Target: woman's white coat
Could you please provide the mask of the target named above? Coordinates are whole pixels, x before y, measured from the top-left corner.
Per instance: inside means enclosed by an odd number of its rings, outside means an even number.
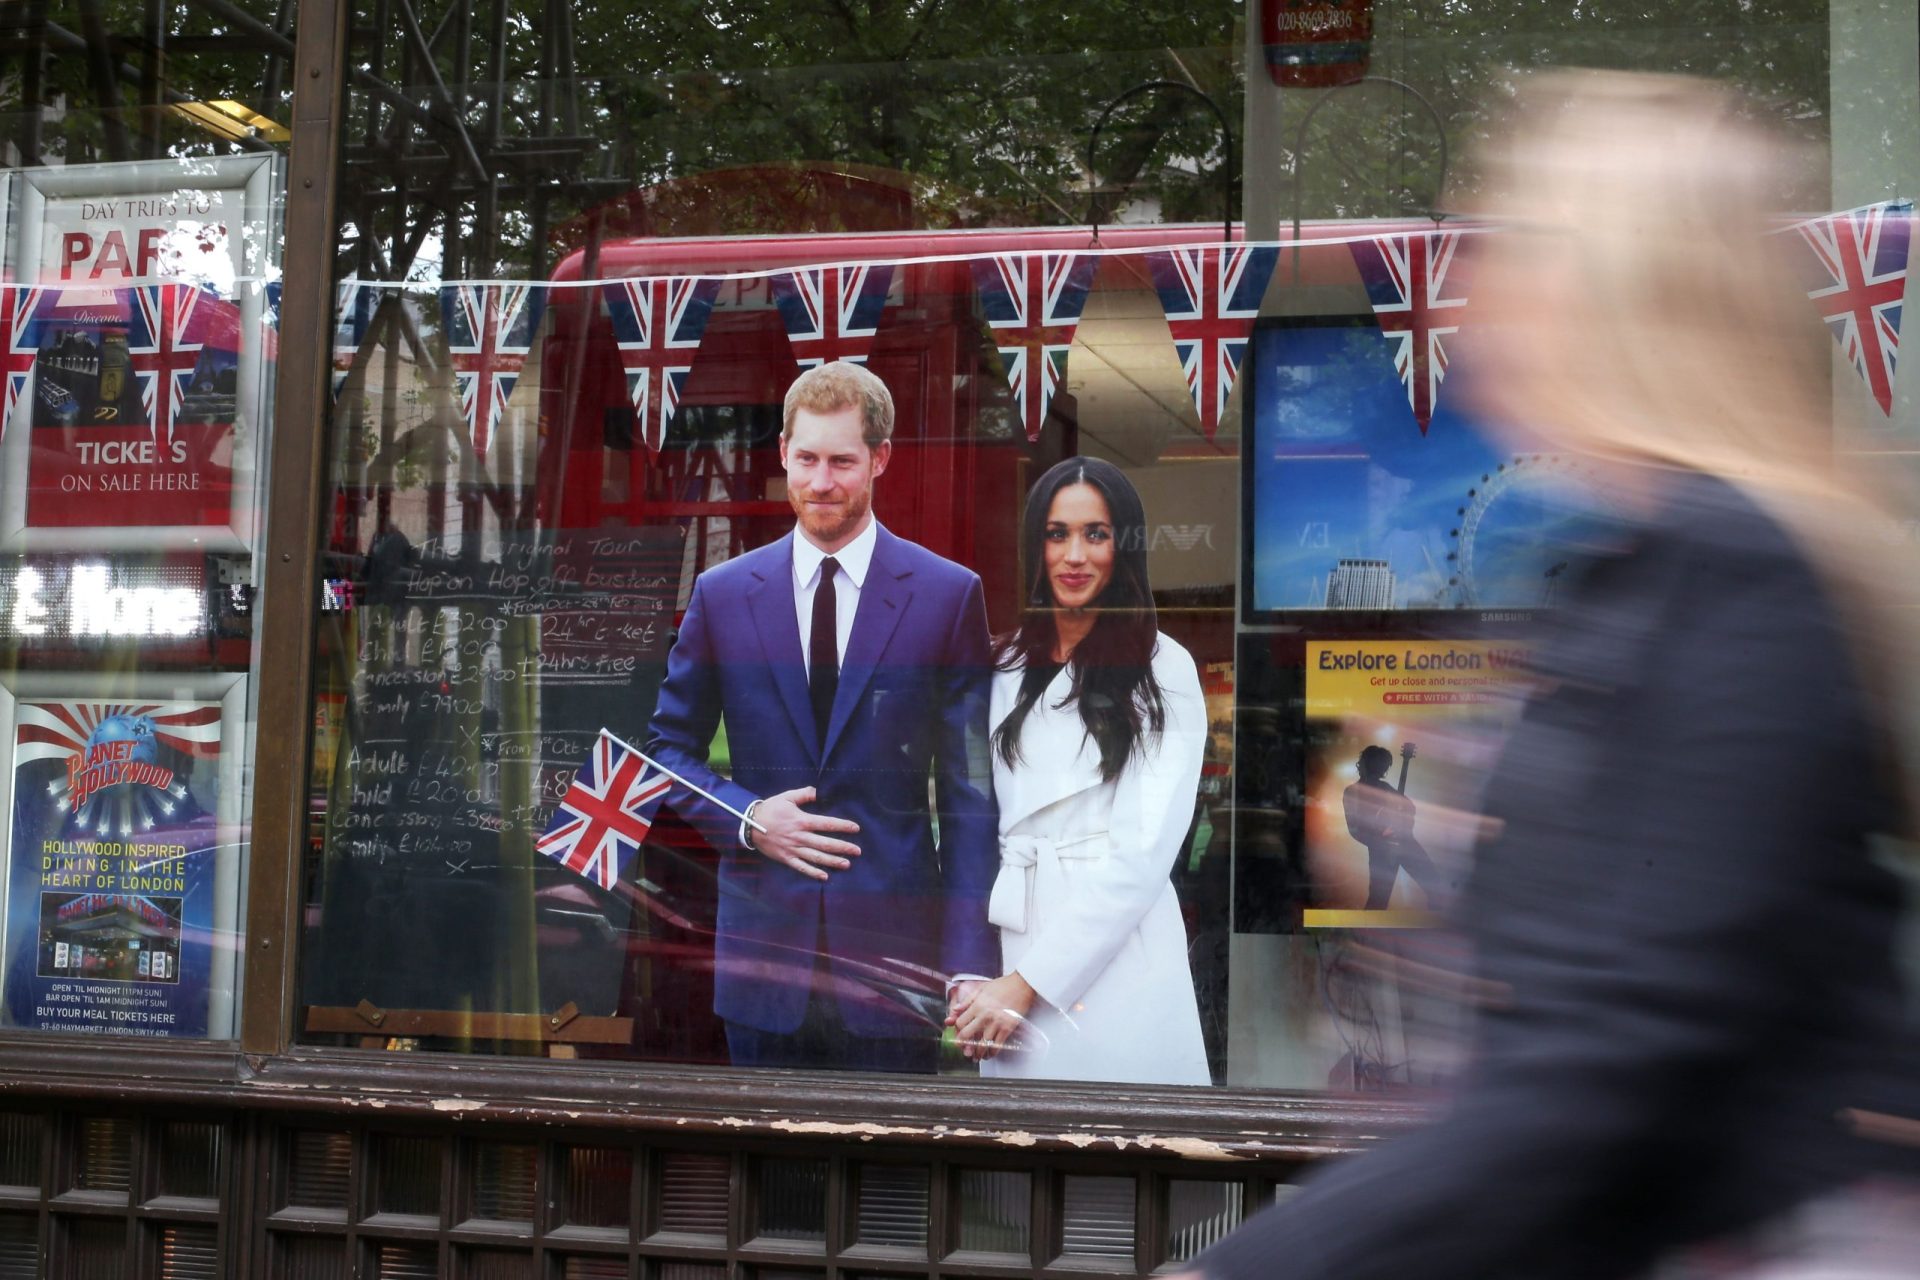
[[[1161,734],[1147,733],[1119,778],[1101,781],[1098,748],[1088,739],[1077,705],[1058,706],[1072,687],[1064,668],[1023,723],[1018,762],[1010,766],[995,753],[994,784],[999,808],[1002,864],[988,913],[1001,934],[1004,973],[1017,969],[1039,996],[1015,1045],[981,1067],[986,1075],[1152,1083],[1210,1083],[1187,950],[1187,933],[1169,876],[1186,849],[1206,740],[1206,711],[1195,664],[1185,649],[1163,633],[1152,666],[1166,700],[1166,722]],[[1002,671],[993,678],[991,722],[997,729],[1017,700],[1022,672]]]

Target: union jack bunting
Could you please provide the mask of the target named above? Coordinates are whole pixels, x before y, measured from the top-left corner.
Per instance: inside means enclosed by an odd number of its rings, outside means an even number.
[[[32,371],[39,344],[39,328],[35,323],[35,314],[42,295],[42,289],[24,285],[0,284],[0,361],[4,361],[4,409],[0,413],[0,437],[11,421],[20,395]]]
[[[1461,312],[1466,303],[1462,273],[1455,268],[1460,233],[1425,233],[1374,237],[1352,243],[1350,249],[1365,284],[1382,333],[1395,344],[1395,364],[1422,436],[1428,431],[1447,364],[1445,338],[1458,330]]]
[[[1813,254],[1808,295],[1856,371],[1865,380],[1882,413],[1890,416],[1913,219],[1911,204],[1884,202],[1799,223],[1796,229]]]
[[[1219,248],[1180,249],[1147,253],[1147,264],[1156,289],[1206,438],[1213,439],[1242,361],[1250,332],[1278,258],[1278,248],[1223,246]]]
[[[641,752],[628,748],[603,729],[587,761],[583,764],[556,811],[547,832],[535,843],[538,850],[576,873],[610,889],[646,837],[659,803],[671,786],[671,779]]]
[[[1052,397],[1064,378],[1067,357],[1099,260],[1094,254],[997,254],[969,260],[984,312],[1030,441],[1037,441]]]
[[[796,362],[804,369],[839,359],[864,364],[871,351],[896,268],[893,262],[804,269],[773,274],[769,282],[772,296],[782,316]]]
[[[331,378],[332,396],[337,400],[343,390],[360,348],[366,340],[380,300],[379,292],[364,285],[359,281],[350,279],[340,282],[337,292]]]
[[[529,353],[544,310],[546,291],[545,286],[519,282],[497,285],[449,285],[439,291],[457,392],[475,456],[484,460]]]
[[[128,320],[127,338],[129,361],[139,385],[143,407],[154,443],[164,445],[172,441],[174,428],[202,355],[207,326],[214,321],[222,304],[220,298],[195,284],[175,283],[116,290]]]
[[[605,294],[641,438],[655,452],[663,446],[694,356],[703,336],[720,283],[716,280],[693,277],[663,277],[628,280],[606,286]]]

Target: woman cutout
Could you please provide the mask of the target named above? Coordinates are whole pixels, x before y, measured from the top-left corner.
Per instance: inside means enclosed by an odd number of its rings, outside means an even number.
[[[1158,1083],[1210,1083],[1187,951],[1187,935],[1169,873],[1182,854],[1197,794],[1207,723],[1197,669],[1185,648],[1159,632],[1146,570],[1146,523],[1139,495],[1118,468],[1096,459],[1074,458],[1053,467],[1033,486],[1023,518],[1023,562],[1031,576],[1020,627],[996,640],[990,738],[1003,862],[991,896],[989,919],[1000,928],[1004,975],[984,985],[950,1017],[966,1053],[989,1075]]]

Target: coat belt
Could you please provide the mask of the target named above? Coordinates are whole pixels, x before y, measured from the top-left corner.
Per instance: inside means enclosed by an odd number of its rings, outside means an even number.
[[[1065,887],[1061,864],[1065,860],[1096,860],[1107,855],[1107,830],[1064,837],[1037,835],[1002,835],[1000,842],[1001,865],[991,891],[988,908],[989,923],[1020,934],[1028,931],[1032,901],[1042,889],[1056,894]]]

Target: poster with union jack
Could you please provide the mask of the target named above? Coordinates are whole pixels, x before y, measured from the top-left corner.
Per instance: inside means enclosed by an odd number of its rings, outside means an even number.
[[[564,795],[547,830],[535,844],[539,852],[558,861],[569,870],[610,889],[644,842],[658,806],[673,782],[645,756],[602,730],[589,756]]]
[[[267,423],[268,368],[278,341],[269,316],[278,237],[271,234],[275,189],[284,177],[276,155],[252,155],[21,170],[12,175],[14,222],[14,328],[0,340],[15,415],[0,444],[0,546],[54,549],[239,550],[250,544],[256,511],[253,470]]]
[[[773,274],[769,280],[770,290],[789,337],[794,358],[802,369],[838,360],[864,364],[873,346],[895,273],[895,263],[872,263],[810,268]]]
[[[1882,413],[1891,417],[1902,313],[1914,217],[1912,204],[1904,202],[1883,202],[1798,223],[1795,229],[1809,251],[1808,294],[1848,362],[1865,383]]]
[[[969,259],[980,302],[1029,441],[1038,441],[1053,395],[1064,382],[1067,358],[1099,261],[1097,255],[1068,253],[1013,253]]]
[[[1395,365],[1420,432],[1425,436],[1431,423],[1448,363],[1446,339],[1458,330],[1467,299],[1458,254],[1460,234],[1433,232],[1372,237],[1352,242],[1350,250],[1364,282],[1379,328],[1393,345]]]
[[[1227,245],[1215,248],[1186,248],[1148,253],[1145,257],[1205,435],[1210,441],[1216,433],[1246,351],[1248,339],[1277,260],[1278,248]]]
[[[450,284],[439,291],[457,397],[474,457],[484,460],[505,419],[507,406],[530,353],[545,308],[546,287],[523,282],[488,285]]]
[[[605,297],[641,438],[655,453],[663,447],[685,383],[708,322],[720,281],[695,277],[662,277],[625,280],[606,286]]]

